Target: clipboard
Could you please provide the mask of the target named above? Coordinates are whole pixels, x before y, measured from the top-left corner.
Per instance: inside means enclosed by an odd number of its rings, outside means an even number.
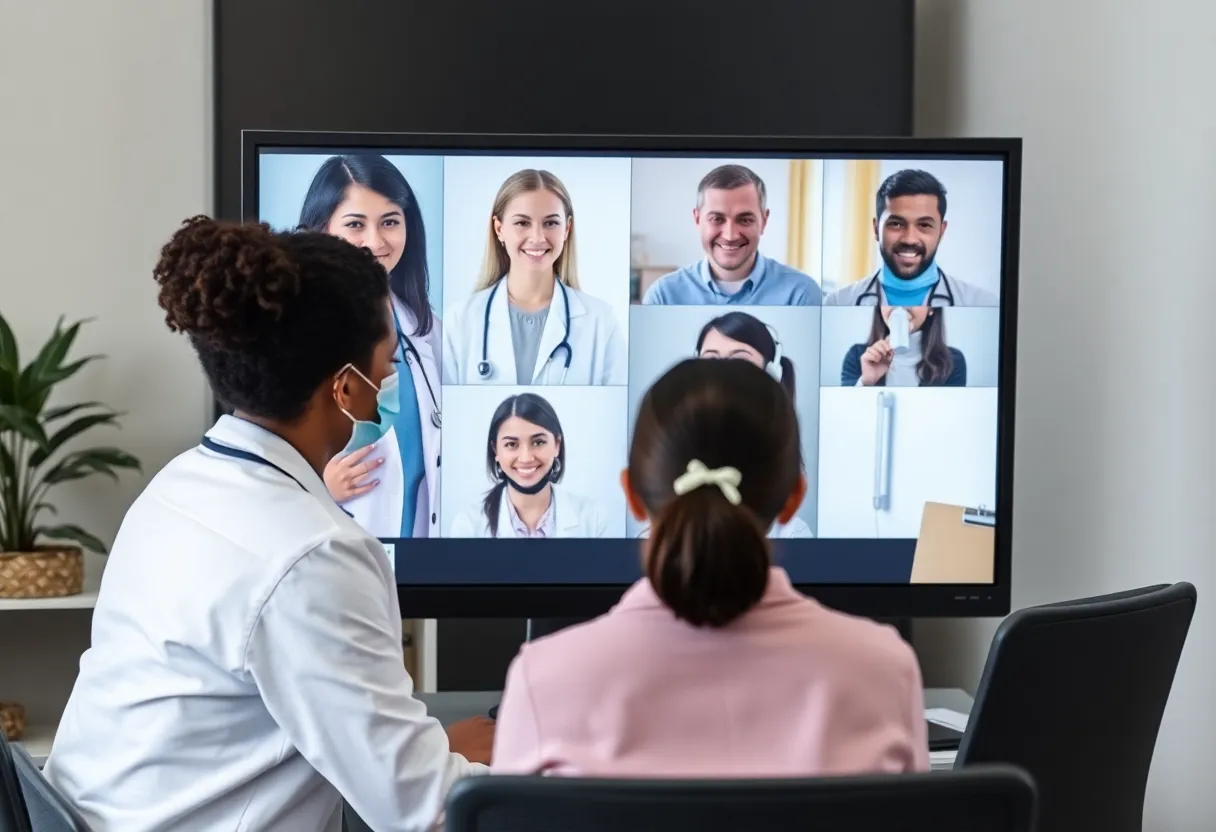
[[[994,582],[995,562],[995,512],[982,508],[975,508],[927,501],[923,510],[921,527],[914,555],[910,584],[990,584]]]

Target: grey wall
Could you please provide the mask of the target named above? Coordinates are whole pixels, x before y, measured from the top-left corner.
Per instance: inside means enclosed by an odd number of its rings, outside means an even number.
[[[1216,696],[1216,611],[1210,593],[1216,588],[1213,394],[1206,323],[1216,303],[1211,208],[1216,191],[1216,116],[1210,82],[1216,71],[1216,6],[1202,0],[1018,0],[1014,2],[923,0],[918,4],[917,133],[921,135],[1019,135],[1025,138],[1021,260],[1013,604],[1019,606],[1164,581],[1188,580],[1197,585],[1201,599],[1157,746],[1144,829],[1150,832],[1216,830],[1216,724],[1209,719]],[[916,636],[929,682],[975,687],[996,621],[918,622]]]
[[[76,341],[79,356],[98,352],[107,355],[62,386],[59,402],[100,400],[126,413],[120,431],[98,430],[92,441],[121,447],[143,460],[145,476],[125,476],[117,486],[103,478],[70,483],[52,493],[62,522],[75,522],[111,542],[124,512],[151,474],[198,439],[210,420],[210,396],[188,343],[166,330],[150,272],[160,247],[179,220],[209,208],[212,185],[208,3],[201,0],[167,2],[42,0],[38,3],[0,2],[0,225],[0,311],[14,328],[25,360],[33,357],[62,313],[70,319],[95,317]],[[26,703],[31,723],[55,723],[62,710],[90,631],[87,611],[51,610],[32,612],[0,611],[0,699]],[[95,575],[103,563],[92,557],[87,568]],[[165,558],[173,558],[173,541],[165,541]]]

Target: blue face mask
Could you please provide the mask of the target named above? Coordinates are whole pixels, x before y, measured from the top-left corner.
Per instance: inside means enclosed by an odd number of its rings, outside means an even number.
[[[378,388],[353,365],[348,365],[344,369],[349,369],[378,391],[377,396],[377,408],[379,423],[357,419],[343,408],[343,412],[353,423],[351,438],[340,455],[345,455],[366,447],[380,440],[393,427],[400,408],[398,385],[398,376],[395,372],[385,377]]]

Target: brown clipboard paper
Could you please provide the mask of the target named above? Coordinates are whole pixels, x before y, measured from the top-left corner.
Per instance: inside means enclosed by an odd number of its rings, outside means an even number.
[[[991,525],[964,523],[965,507],[927,501],[924,507],[920,532],[915,551],[910,584],[991,584],[994,579],[994,547],[995,531]]]

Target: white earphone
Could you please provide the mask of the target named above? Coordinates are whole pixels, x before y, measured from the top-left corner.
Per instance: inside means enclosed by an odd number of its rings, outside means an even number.
[[[775,352],[773,360],[765,366],[765,370],[773,379],[779,383],[782,381],[783,375],[782,358],[783,360],[783,348],[775,330],[772,326],[765,324],[774,343]]]

